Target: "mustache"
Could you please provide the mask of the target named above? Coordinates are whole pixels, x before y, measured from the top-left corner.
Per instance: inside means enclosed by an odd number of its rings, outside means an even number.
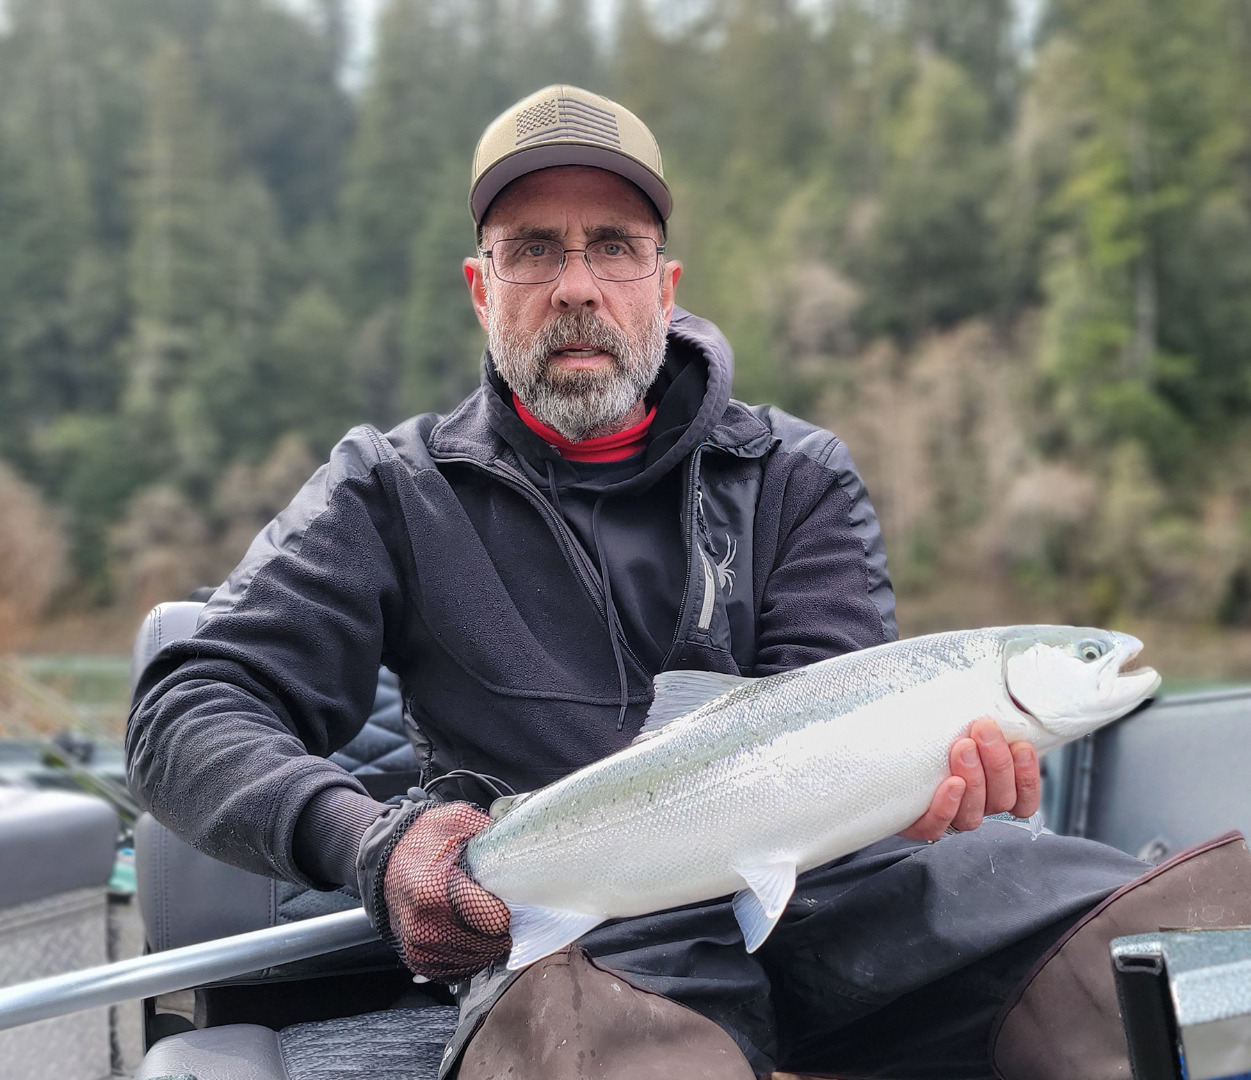
[[[624,334],[603,322],[590,312],[578,310],[564,313],[536,332],[532,345],[536,358],[541,357],[545,363],[555,353],[574,343],[610,354],[619,361],[629,348],[629,343]]]

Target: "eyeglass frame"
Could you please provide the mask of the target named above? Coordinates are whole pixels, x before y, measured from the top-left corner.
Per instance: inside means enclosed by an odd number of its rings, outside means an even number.
[[[638,277],[619,279],[601,277],[594,269],[589,258],[589,248],[562,248],[561,260],[556,273],[553,277],[539,281],[513,281],[504,277],[497,269],[496,273],[501,281],[509,284],[528,285],[549,284],[559,279],[568,263],[567,257],[568,253],[582,253],[589,273],[598,281],[614,284],[623,284],[646,280],[653,276],[663,263],[663,257],[667,245],[656,241],[654,237],[642,235],[605,237],[601,240],[593,240],[592,244],[616,240],[648,240],[656,245],[655,263],[651,271]],[[517,240],[533,239],[545,242],[554,242],[542,237],[519,236],[502,238],[493,242],[489,248],[478,248],[478,257],[489,259],[495,264],[492,249],[499,244]]]

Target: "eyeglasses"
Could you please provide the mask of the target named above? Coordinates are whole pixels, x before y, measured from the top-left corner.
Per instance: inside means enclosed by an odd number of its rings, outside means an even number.
[[[644,279],[652,275],[665,248],[648,236],[623,236],[592,242],[582,249],[568,249],[553,241],[535,238],[515,238],[499,240],[479,252],[482,257],[490,258],[500,279],[509,283],[526,284],[540,284],[556,280],[564,269],[568,253],[582,253],[593,276],[605,281],[622,282]]]

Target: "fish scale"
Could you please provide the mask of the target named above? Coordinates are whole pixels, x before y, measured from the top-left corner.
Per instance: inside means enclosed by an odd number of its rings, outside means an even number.
[[[1089,628],[1011,627],[928,635],[863,650],[766,678],[737,680],[707,673],[668,673],[659,679],[652,715],[635,744],[522,798],[467,845],[466,861],[473,878],[508,904],[513,916],[514,967],[562,946],[603,919],[637,915],[741,891],[735,905],[751,948],[768,934],[798,874],[897,832],[921,816],[948,769],[949,747],[981,715],[997,720],[1010,740],[1029,738],[1041,752],[1127,712],[1159,684],[1154,671],[1119,673],[1141,646],[1134,638]],[[1017,681],[1041,702],[1047,681],[1081,683],[1080,693],[1048,725],[1020,704]],[[665,714],[670,694],[707,699],[672,719]],[[1102,667],[1073,654],[1082,642],[1098,645]],[[1096,677],[1115,661],[1117,677],[1099,691]],[[1050,717],[1057,710],[1048,699],[1034,708]]]

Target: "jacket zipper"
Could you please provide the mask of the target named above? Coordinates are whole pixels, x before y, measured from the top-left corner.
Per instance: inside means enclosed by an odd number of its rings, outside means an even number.
[[[689,464],[686,506],[687,521],[685,522],[684,535],[687,562],[684,589],[679,608],[679,614],[670,651],[676,646],[681,636],[688,602],[690,598],[695,539],[698,512],[697,497],[699,470],[704,449],[707,444],[702,443],[693,451]],[[706,626],[702,618],[697,623],[697,629],[708,629],[711,621],[711,612]]]
[[[524,475],[503,464],[489,466],[470,457],[441,455],[434,459],[446,463],[465,464],[498,479],[524,496],[540,513],[560,542],[564,556],[593,602],[607,630],[613,634],[602,592],[589,575],[578,556],[578,545],[568,526],[527,479]],[[618,636],[624,652],[641,672],[647,672],[647,668],[634,653],[624,635]]]

